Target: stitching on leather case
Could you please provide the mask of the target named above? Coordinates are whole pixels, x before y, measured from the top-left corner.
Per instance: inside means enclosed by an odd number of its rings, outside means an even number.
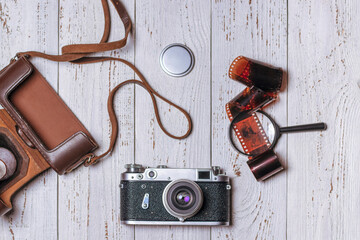
[[[52,164],[52,163],[47,153],[51,153],[58,149],[75,137],[80,134],[83,135],[92,147],[91,152],[97,148],[97,144],[95,143],[82,131],[77,132],[65,140],[53,149],[49,151],[40,140],[36,133],[34,131],[21,115],[11,103],[8,98],[10,94],[14,89],[17,86],[22,83],[27,76],[29,76],[33,69],[32,65],[24,58],[22,58],[17,61],[22,60],[29,69],[23,74],[21,76],[18,81],[16,81],[12,84],[10,86],[6,92],[4,99],[9,106],[11,106],[14,111],[17,115],[17,117],[15,116],[9,111],[8,111],[7,107],[4,107],[5,111],[10,115],[13,120],[23,127],[26,127],[27,131],[25,129],[24,133],[28,132],[28,131],[32,133],[32,136],[26,136],[38,144],[39,148],[37,148],[43,156],[48,162]],[[56,93],[56,97],[62,101],[60,101],[66,108],[66,110],[73,114],[57,94]],[[80,126],[82,126],[81,122],[76,118],[75,119]],[[22,120],[19,123],[15,120],[18,118]],[[5,71],[1,73],[1,76],[6,73],[6,69]],[[45,84],[47,87],[51,87],[49,85]],[[76,163],[78,160],[73,162]]]
[[[63,106],[66,110],[68,112],[72,115],[74,115],[74,114],[64,102],[59,96],[58,94],[55,94],[55,96]],[[74,118],[74,119],[79,127],[82,128],[84,128],[83,124],[81,123],[77,117]],[[48,84],[42,84],[52,91],[54,91],[54,89]],[[40,74],[41,77],[45,80],[43,76]],[[82,132],[84,131],[80,131],[78,132]],[[84,134],[86,135],[85,132]]]
[[[0,71],[0,75],[2,75],[2,73],[6,71],[11,64],[11,63],[5,67]]]
[[[9,94],[12,90],[14,88],[23,81],[25,77],[29,76],[32,71],[33,70],[31,65],[26,61],[24,60],[26,59],[22,58],[17,61],[22,60],[23,60],[29,69],[21,76],[19,80],[14,82],[14,83],[10,85],[9,89],[7,90],[5,95],[6,97],[6,99],[4,100],[8,101],[8,98],[7,98]],[[8,71],[4,71],[3,74],[4,74]]]
[[[92,142],[84,132],[80,131],[78,132],[77,132],[70,137],[68,138],[60,144],[55,148],[49,151],[44,151],[43,145],[38,149],[42,154],[47,161],[53,166],[53,163],[47,154],[55,151],[63,146],[68,142],[75,138],[76,136],[81,134],[81,135],[85,136],[85,138],[93,147],[90,151],[90,152],[96,149],[96,144],[95,146]],[[80,160],[81,160],[81,157],[75,161],[74,160],[70,166],[70,167],[75,164]],[[64,169],[65,172],[68,169]],[[34,140],[38,141],[37,139]]]
[[[20,84],[24,79],[26,77],[32,72],[32,68],[30,64],[26,61],[24,61],[25,63],[29,68],[29,70],[22,75],[19,80],[10,85],[10,87],[5,93],[5,97],[4,99],[8,105],[12,106],[12,105],[8,98],[9,94],[14,87],[15,86],[18,84]],[[16,122],[16,116],[15,116],[8,110],[6,106],[4,106],[5,111],[10,115],[12,119]],[[18,117],[22,119],[21,115],[17,113],[16,109],[14,107],[13,109],[18,115]],[[22,58],[18,60],[25,60]],[[5,71],[2,73],[4,74],[7,72]],[[21,123],[16,123],[19,124]]]
[[[9,94],[13,91],[16,86],[23,82],[25,77],[29,75],[32,71],[32,65],[24,58],[22,58],[18,60],[23,60],[28,67],[29,67],[29,71],[24,74],[23,75],[18,81],[14,82],[11,86],[6,92],[6,96],[5,100],[9,105],[13,107],[13,109],[17,114],[18,116],[29,130],[29,131],[37,137],[30,137],[32,138],[40,145],[44,148],[45,152],[53,152],[53,150],[58,148],[60,146],[70,138],[71,138],[75,135],[80,132],[84,133],[83,134],[94,147],[98,145],[95,143],[82,131],[77,132],[71,136],[63,142],[58,145],[58,146],[51,150],[47,149],[41,141],[37,135],[31,127],[11,103],[8,98]],[[56,97],[69,113],[73,114],[72,112],[57,94],[55,94]],[[83,126],[79,120],[75,117],[75,119],[77,123],[80,127],[84,127]],[[11,113],[6,109],[5,109],[9,114],[13,119],[14,117],[12,113]],[[44,85],[49,88],[52,92],[54,90],[47,84]]]
[[[37,137],[33,137],[37,135],[35,133],[29,125],[17,110],[12,104],[9,100],[9,98],[8,97],[15,87],[24,81],[25,77],[29,76],[29,74],[33,71],[32,66],[29,62],[24,59],[26,58],[22,58],[17,61],[21,60],[29,67],[29,71],[28,71],[19,78],[19,80],[10,85],[9,89],[6,91],[4,100],[5,100],[8,105],[12,107],[12,110],[16,113],[18,118],[22,120],[21,122],[17,122],[16,118],[5,106],[4,108],[6,111],[16,123],[29,130],[32,134],[36,135],[32,136],[27,136],[28,138],[30,137],[30,140],[35,141],[42,147],[44,147],[42,143],[38,141]],[[48,162],[50,162],[48,158],[44,156]],[[26,134],[27,131],[25,129],[24,133]],[[43,153],[39,148],[38,150]]]
[[[57,146],[53,149],[48,151],[50,153],[51,153],[57,150],[63,146],[74,138],[78,135],[80,135],[80,134],[84,136],[87,141],[94,147],[96,147],[92,142],[88,136],[82,131],[78,131],[62,142]]]

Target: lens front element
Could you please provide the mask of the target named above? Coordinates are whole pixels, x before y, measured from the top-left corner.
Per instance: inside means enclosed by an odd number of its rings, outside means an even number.
[[[177,180],[170,183],[166,187],[163,193],[163,204],[166,210],[173,216],[177,218],[182,221],[193,216],[201,209],[203,202],[203,194],[201,188],[195,182],[185,179]]]
[[[188,192],[184,191],[180,192],[176,197],[176,200],[178,204],[185,206],[186,205],[190,202],[191,198],[190,194]]]

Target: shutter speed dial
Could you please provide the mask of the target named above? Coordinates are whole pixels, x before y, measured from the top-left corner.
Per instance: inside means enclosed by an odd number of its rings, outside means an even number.
[[[142,165],[138,164],[126,164],[125,166],[127,174],[128,173],[140,173],[144,172],[144,167]]]

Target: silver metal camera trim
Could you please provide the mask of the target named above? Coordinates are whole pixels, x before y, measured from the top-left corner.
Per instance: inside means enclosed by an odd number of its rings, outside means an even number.
[[[193,181],[186,179],[179,179],[169,183],[165,188],[162,195],[162,201],[165,208],[169,214],[177,218],[182,222],[191,217],[197,214],[202,207],[203,205],[203,193],[200,187]],[[199,204],[194,210],[191,214],[180,214],[171,209],[170,205],[168,203],[167,195],[169,190],[174,184],[181,183],[181,182],[185,182],[190,184],[196,188],[200,193],[200,200]]]
[[[141,172],[123,172],[121,175],[121,180],[130,181],[172,181],[180,179],[187,179],[196,182],[229,182],[229,177],[224,174],[219,174],[219,167],[205,168],[164,168],[164,166],[153,168],[143,168],[140,164],[139,167],[141,166]],[[210,179],[198,179],[198,172],[210,171]],[[156,172],[156,177],[151,178],[148,174],[151,170],[152,171]]]
[[[143,198],[142,205],[142,209],[148,209],[149,205],[149,196],[150,198],[149,193],[145,193],[144,197]]]
[[[212,221],[206,222],[207,221],[202,222],[198,221],[197,222],[193,221],[186,221],[182,222],[178,221],[140,221],[128,220],[124,220],[126,221],[121,221],[121,223],[131,225],[168,225],[187,226],[229,226],[230,224],[230,222],[225,222],[215,221],[217,222]]]
[[[211,168],[168,168],[164,165],[159,166],[154,168],[145,168],[141,165],[138,165],[130,167],[137,172],[123,172],[121,175],[121,180],[124,181],[167,181],[173,181],[186,178],[195,182],[227,182],[227,190],[231,192],[231,185],[229,176],[220,173],[220,167],[214,166]],[[154,221],[145,221],[127,220],[123,220],[122,223],[130,225],[167,225],[190,226],[230,226],[230,220],[225,222],[219,221]],[[210,179],[198,179],[198,172],[209,171],[210,173]],[[150,178],[147,173],[151,171],[156,171],[156,178]],[[228,215],[228,219],[230,219],[231,214],[229,210]]]

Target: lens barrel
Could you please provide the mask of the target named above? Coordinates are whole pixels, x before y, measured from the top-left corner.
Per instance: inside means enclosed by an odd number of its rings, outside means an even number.
[[[182,221],[195,215],[201,208],[203,204],[203,194],[201,189],[198,184],[190,180],[185,179],[181,179],[169,183],[164,190],[163,195],[163,204],[168,213]]]

